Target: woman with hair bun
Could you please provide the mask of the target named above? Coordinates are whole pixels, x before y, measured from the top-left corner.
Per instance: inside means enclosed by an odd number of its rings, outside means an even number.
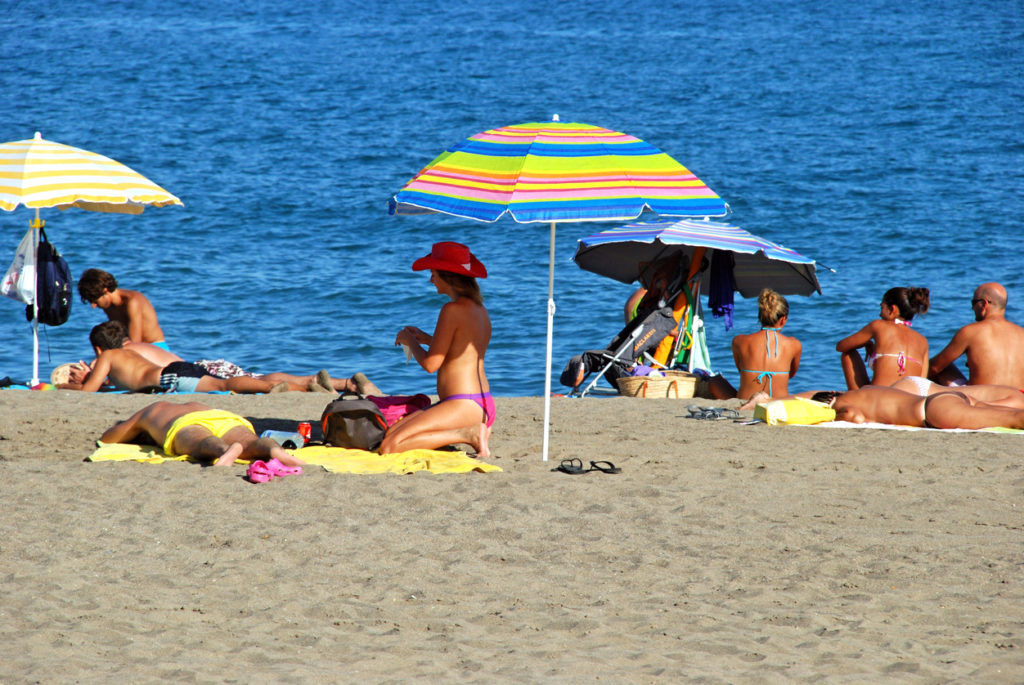
[[[735,396],[748,400],[757,393],[765,393],[771,397],[784,397],[789,395],[788,380],[796,374],[799,365],[802,347],[798,339],[780,333],[788,320],[789,309],[787,299],[772,289],[763,289],[758,299],[759,317],[762,328],[758,332],[738,335],[733,338],[732,349],[735,363],[740,373],[740,386]]]
[[[835,349],[841,353],[841,362],[848,389],[856,389],[865,385],[890,385],[905,376],[926,376],[928,367],[928,344],[925,337],[910,328],[914,315],[926,313],[930,305],[929,290],[925,288],[895,287],[885,292],[880,305],[880,318],[872,321],[859,331],[839,341]],[[858,352],[859,348],[864,348],[866,357],[862,360]],[[868,369],[875,374],[869,379]]]

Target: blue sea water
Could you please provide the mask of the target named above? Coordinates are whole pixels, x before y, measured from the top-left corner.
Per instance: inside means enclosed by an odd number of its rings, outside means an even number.
[[[842,385],[835,342],[877,316],[880,295],[894,285],[930,287],[933,310],[914,322],[937,352],[970,317],[969,294],[980,281],[1000,280],[1010,292],[1009,317],[1022,322],[1021,227],[1024,205],[1024,5],[1017,0],[826,3],[731,0],[707,4],[647,0],[618,4],[513,0],[494,6],[469,1],[297,2],[59,0],[14,3],[7,7],[0,45],[0,142],[42,136],[107,155],[134,168],[180,197],[186,207],[150,209],[139,217],[44,209],[48,234],[78,275],[88,267],[104,268],[153,300],[172,349],[187,359],[224,356],[254,370],[347,374],[363,369],[390,393],[433,392],[434,380],[393,347],[394,334],[404,324],[430,330],[442,301],[411,263],[439,239],[469,243],[492,275],[481,284],[495,324],[487,371],[496,395],[543,394],[548,225],[484,224],[442,216],[388,217],[386,201],[421,167],[453,142],[490,127],[559,117],[632,133],[663,149],[692,170],[732,206],[731,222],[819,260],[822,296],[792,297],[789,332],[805,344],[795,390]],[[558,226],[554,376],[573,352],[604,345],[620,327],[621,307],[632,288],[582,271],[570,261],[578,238],[615,224],[562,224]],[[41,329],[41,377],[60,362],[89,357],[88,330],[105,317],[77,301],[67,325]],[[0,376],[30,377],[33,339],[21,305],[0,301]],[[756,328],[756,301],[738,299],[734,330],[709,317],[708,338],[715,367],[736,383],[729,347],[732,335]],[[31,211],[0,212],[0,268],[5,268],[28,224]]]

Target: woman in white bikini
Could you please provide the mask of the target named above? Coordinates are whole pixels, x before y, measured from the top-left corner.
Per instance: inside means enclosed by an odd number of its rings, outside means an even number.
[[[911,328],[911,321],[915,314],[924,314],[929,308],[929,291],[925,288],[890,288],[881,299],[880,318],[872,321],[859,331],[839,341],[835,349],[841,353],[841,362],[848,389],[856,389],[865,385],[890,385],[904,376],[927,376],[928,360],[928,344],[925,337]],[[865,349],[865,357],[862,361],[858,349]],[[874,374],[870,379],[868,369],[872,370]]]
[[[491,336],[491,323],[475,279],[487,277],[486,270],[465,245],[452,242],[435,243],[430,254],[413,262],[413,271],[431,270],[430,281],[440,293],[450,299],[441,309],[432,335],[412,326],[405,327],[397,334],[395,345],[405,345],[423,368],[430,373],[437,373],[438,402],[424,410],[412,413],[390,427],[379,450],[385,454],[417,449],[431,449],[458,443],[468,444],[475,448],[479,457],[489,457],[488,439],[495,417],[495,406],[484,370],[484,358]]]

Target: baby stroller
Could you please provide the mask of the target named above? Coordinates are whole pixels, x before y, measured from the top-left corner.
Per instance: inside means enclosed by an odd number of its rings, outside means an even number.
[[[631,374],[632,369],[637,363],[666,368],[685,360],[689,353],[688,328],[695,319],[701,274],[706,267],[706,260],[702,260],[691,268],[686,254],[671,258],[672,271],[655,303],[644,308],[612,339],[606,349],[589,350],[572,357],[566,365],[559,380],[562,384],[572,388],[570,395],[582,397],[592,390],[600,378],[605,378],[613,388],[617,388],[616,379]],[[596,371],[597,375],[587,386],[581,389],[588,376]],[[651,265],[653,271],[659,265]]]

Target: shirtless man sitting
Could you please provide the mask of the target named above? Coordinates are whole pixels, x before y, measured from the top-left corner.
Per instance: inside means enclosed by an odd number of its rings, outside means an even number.
[[[287,466],[302,465],[303,461],[289,454],[271,438],[258,438],[251,423],[239,416],[227,411],[216,410],[197,402],[178,404],[159,400],[105,431],[99,439],[105,443],[135,443],[140,438],[151,440],[163,448],[165,453],[175,456],[186,455],[203,460],[213,460],[215,466],[230,465],[237,459],[266,461],[275,458]]]
[[[1005,288],[997,283],[986,283],[976,288],[971,302],[976,322],[962,327],[944,349],[932,358],[929,367],[929,378],[943,385],[961,385],[965,381],[971,385],[1007,385],[1024,390],[1024,328],[1005,319],[1007,296]],[[967,354],[967,364],[970,376],[968,381],[953,363],[963,354]]]
[[[132,341],[151,343],[167,349],[164,334],[160,326],[154,307],[146,296],[137,291],[119,288],[114,276],[102,270],[90,268],[83,273],[78,282],[78,291],[83,302],[102,309],[110,321],[119,321],[125,326]]]

